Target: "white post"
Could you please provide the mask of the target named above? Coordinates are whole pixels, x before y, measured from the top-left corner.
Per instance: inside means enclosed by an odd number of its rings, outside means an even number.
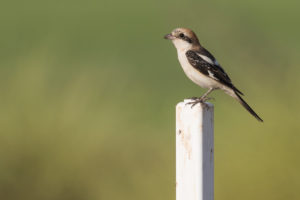
[[[176,109],[176,200],[214,200],[214,130],[213,105],[209,103],[202,104],[198,104],[191,108],[191,105],[185,105],[192,100],[186,100],[177,104]]]

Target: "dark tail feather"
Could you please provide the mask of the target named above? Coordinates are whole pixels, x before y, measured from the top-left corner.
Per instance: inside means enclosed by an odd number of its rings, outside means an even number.
[[[238,92],[235,91],[235,93],[237,97],[236,99],[237,99],[242,106],[252,114],[255,118],[261,122],[263,122],[263,121],[255,112],[242,98],[238,93]]]
[[[241,95],[245,95],[240,91],[236,88],[236,87],[232,85],[233,88],[235,92],[236,94],[236,92]]]

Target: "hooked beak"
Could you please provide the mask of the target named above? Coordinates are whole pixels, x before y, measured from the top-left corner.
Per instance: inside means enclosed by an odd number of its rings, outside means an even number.
[[[172,35],[172,34],[168,34],[164,36],[165,39],[172,40],[176,38]]]

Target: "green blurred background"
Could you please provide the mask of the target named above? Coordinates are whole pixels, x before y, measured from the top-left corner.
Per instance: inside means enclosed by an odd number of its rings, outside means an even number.
[[[0,127],[0,200],[94,200],[102,199],[155,200],[175,199],[175,105],[186,97],[199,96],[205,91],[186,78],[177,60],[176,51],[170,41],[163,40],[163,35],[178,27],[190,27],[197,33],[202,44],[214,54],[230,76],[237,87],[246,94],[245,98],[266,122],[260,124],[235,101],[220,91],[213,92],[215,111],[215,199],[230,200],[236,199],[291,200],[300,199],[300,153],[299,64],[300,39],[299,12],[300,2],[295,0],[278,1],[258,0],[173,1],[147,1],[129,0],[125,1],[91,0],[81,1],[77,0],[47,1],[30,0],[26,1],[6,0],[0,2]]]

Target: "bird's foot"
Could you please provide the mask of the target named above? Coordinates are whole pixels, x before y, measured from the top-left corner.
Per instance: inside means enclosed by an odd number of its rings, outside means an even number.
[[[201,98],[197,97],[193,97],[189,99],[195,100],[187,103],[185,104],[187,105],[191,105],[191,109],[192,108],[197,104],[199,103],[203,104],[208,100],[216,100],[212,97],[199,97]]]
[[[200,103],[204,103],[202,99],[198,98],[198,99],[193,100],[195,101],[187,102],[186,105],[191,105],[191,109],[192,108],[197,104]]]

